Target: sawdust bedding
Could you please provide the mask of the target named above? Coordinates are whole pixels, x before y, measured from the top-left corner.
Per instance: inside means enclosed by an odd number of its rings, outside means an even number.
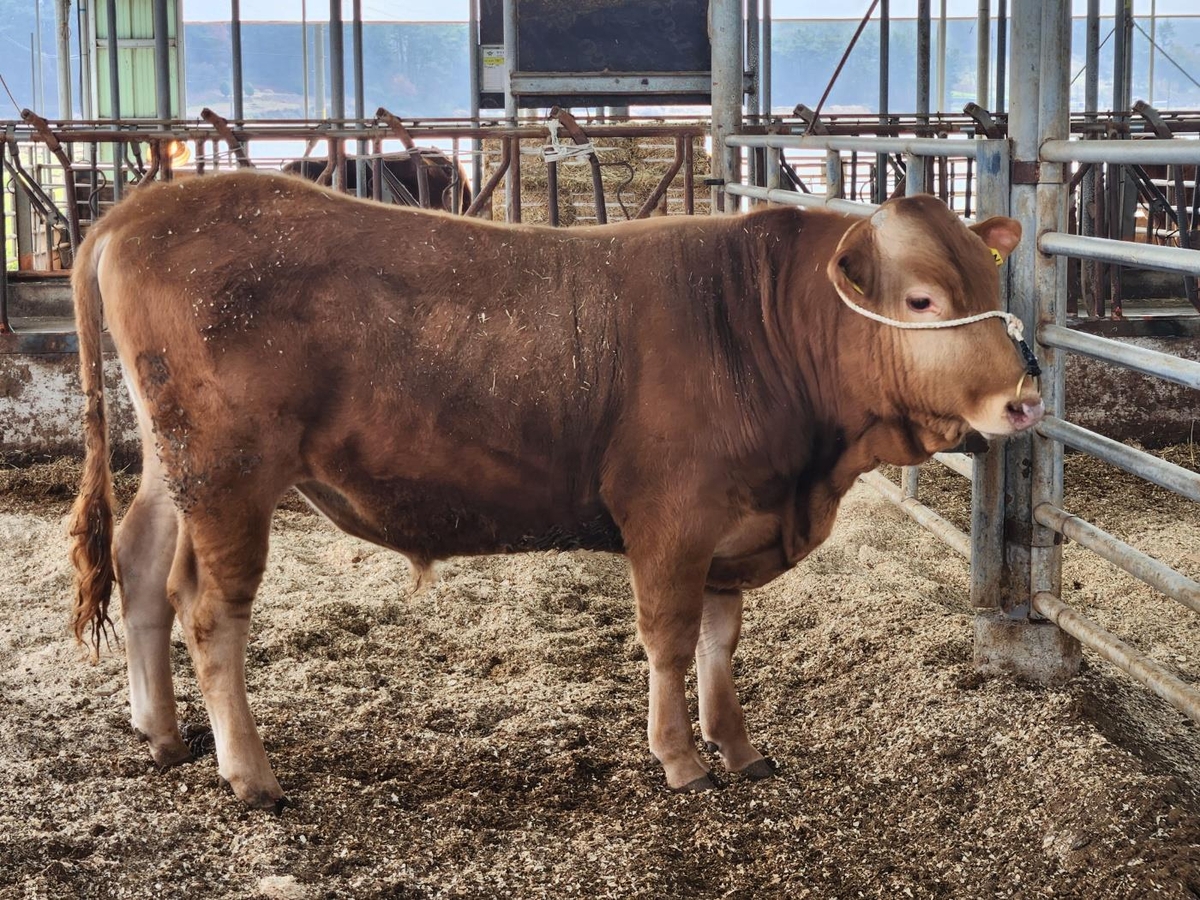
[[[245,810],[218,784],[213,756],[160,774],[128,728],[123,651],[118,645],[90,666],[64,632],[69,588],[63,521],[78,468],[63,462],[0,472],[0,544],[6,559],[0,611],[0,898],[712,897],[1144,898],[1200,896],[1200,735],[1194,725],[1097,659],[1062,689],[1035,688],[973,672],[965,564],[864,487],[851,492],[831,540],[795,572],[749,595],[737,676],[752,732],[780,766],[777,778],[756,784],[732,778],[723,790],[691,796],[670,794],[644,746],[646,669],[636,638],[626,568],[620,557],[571,553],[448,561],[435,587],[411,597],[403,558],[354,540],[290,503],[277,515],[269,570],[256,609],[249,659],[250,697],[277,774],[296,806],[279,817]],[[1192,615],[1072,545],[1067,547],[1065,597],[1191,681],[1200,673]],[[1067,505],[1194,574],[1200,574],[1200,525],[1195,507],[1092,463],[1069,461]],[[204,712],[182,643],[176,640],[177,690],[183,721],[204,721]],[[925,494],[962,520],[965,482],[949,474],[928,477]],[[117,486],[127,501],[134,479],[121,475]]]

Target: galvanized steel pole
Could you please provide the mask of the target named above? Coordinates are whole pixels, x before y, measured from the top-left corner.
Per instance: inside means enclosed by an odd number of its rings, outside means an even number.
[[[518,44],[518,19],[516,9],[516,0],[503,0],[502,6],[504,55],[505,65],[505,117],[512,126],[517,125],[518,105],[517,98],[513,86],[513,77],[518,70],[517,50]],[[505,175],[506,221],[515,222],[520,220],[519,198],[520,164],[519,142],[514,142],[513,158]]]
[[[890,19],[890,0],[881,0],[879,7],[880,14],[879,83],[879,123],[886,126],[889,107]],[[876,157],[876,176],[874,196],[875,203],[883,203],[888,197],[887,183],[888,155],[880,152]]]
[[[1039,108],[1038,143],[1069,137],[1069,92],[1071,48],[1071,0],[1044,0],[1042,11],[1042,40],[1038,104]],[[1066,266],[1064,258],[1035,251],[1035,279],[1038,323],[1064,324],[1067,296]],[[1038,167],[1036,234],[1065,230],[1067,219],[1066,165],[1042,161]],[[1033,440],[1033,509],[1044,503],[1061,508],[1063,495],[1063,445],[1035,433]],[[1062,548],[1055,532],[1038,524],[1032,528],[1032,593],[1047,592],[1060,597]],[[1048,416],[1062,417],[1064,408],[1065,353],[1053,347],[1042,347],[1040,389]]]
[[[121,117],[120,106],[120,85],[118,52],[116,0],[106,0],[106,17],[110,112],[110,117],[115,127],[119,127]],[[114,165],[113,184],[113,198],[115,203],[121,199],[122,191],[122,163],[125,145],[116,141],[113,145],[113,161]]]
[[[979,0],[976,25],[977,29],[977,65],[976,88],[976,102],[986,109],[989,101],[990,49],[990,0]]]
[[[329,40],[330,96],[330,116],[338,126],[343,125],[345,117],[344,38],[341,0],[330,0]]]
[[[1007,443],[995,443],[986,454],[976,455],[971,472],[972,494],[970,598],[973,607],[994,609],[1001,606],[1001,588],[1004,578],[1005,540],[1005,466]],[[977,205],[980,222],[993,215],[1010,215],[1010,162],[1009,141],[1002,139],[976,139],[976,167],[978,190]],[[1001,309],[1011,309],[1009,286],[1014,267],[1011,262],[999,270]]]
[[[1010,310],[1023,320],[1027,334],[1033,335],[1037,323],[1036,242],[1038,219],[1036,176],[1039,144],[1039,83],[1041,78],[1042,0],[1013,0],[1011,72],[1012,80],[1012,110],[1009,120],[1009,136],[1012,143],[1014,177],[1011,190],[1010,215],[1021,223],[1023,238],[1007,261],[1010,280]],[[1032,484],[1033,454],[1032,437],[1027,433],[1009,438],[1003,445],[1006,461],[1004,532],[1014,537],[1006,542],[1000,607],[1012,618],[1024,619],[1029,616],[1031,591],[1031,546],[1028,537],[1032,522]]]
[[[62,120],[72,120],[70,48],[70,21],[69,12],[71,0],[57,0],[55,5],[56,21],[56,42],[58,103],[59,107],[58,118]]]
[[[307,0],[301,0],[302,52],[303,111],[305,120],[309,119],[310,113],[309,84],[309,64],[307,10]]]
[[[742,0],[710,0],[710,32],[712,51],[711,73],[713,176],[718,182],[713,191],[713,210],[731,212],[737,209],[737,198],[721,190],[721,184],[740,180],[740,150],[726,145],[726,138],[740,130],[742,120],[743,66],[742,43]]]
[[[760,107],[763,114],[769,117],[771,113],[772,33],[772,0],[762,0],[762,51],[761,74],[759,81]]]
[[[940,7],[939,27],[937,48],[938,56],[937,79],[937,112],[945,112],[946,102],[945,90],[946,84],[945,70],[946,66],[947,33],[947,0],[941,0]]]
[[[329,56],[330,76],[330,115],[336,126],[345,126],[344,38],[341,0],[330,0],[329,40],[330,44]],[[342,157],[344,150],[344,145],[341,140],[330,141],[330,158],[332,166],[332,188],[342,191],[345,187],[345,171]]]
[[[362,0],[353,0],[352,11],[352,43],[353,49],[355,118],[361,121],[365,118],[364,93],[363,27],[362,18]],[[359,139],[357,143],[356,170],[356,196],[363,198],[368,197],[365,156],[367,151],[367,143],[365,139]]]
[[[241,33],[240,0],[231,0],[231,24],[233,97],[232,118],[238,125],[244,121],[244,102],[243,63]]]
[[[749,85],[749,98],[745,109],[753,118],[761,114],[759,103],[759,86],[761,62],[760,43],[759,0],[746,0],[745,13],[745,62],[750,74]],[[766,150],[753,149],[747,155],[747,180],[749,184],[761,185],[763,176],[759,169],[759,156],[765,156]]]
[[[154,33],[156,109],[158,119],[165,121],[171,119],[170,74],[170,63],[167,0],[153,0],[153,25]]]
[[[918,0],[917,10],[916,91],[916,110],[918,118],[923,124],[928,125],[930,108],[931,39],[931,0]]]
[[[1005,112],[1006,106],[1008,44],[1008,25],[1007,0],[998,0],[997,23],[996,80],[996,99],[994,112]]]
[[[1088,0],[1085,36],[1085,93],[1084,110],[1087,123],[1093,124],[1097,121],[1099,77],[1099,23],[1100,0]],[[1081,199],[1079,213],[1080,231],[1083,236],[1096,236],[1096,208],[1100,169],[1093,165],[1084,176],[1081,187]],[[1094,260],[1084,260],[1081,267],[1081,286],[1086,309],[1092,315],[1098,315],[1103,311],[1104,305],[1100,298],[1101,287],[1100,280],[1101,267]]]
[[[327,115],[326,95],[325,60],[325,45],[324,28],[319,22],[313,24],[313,51],[314,73],[315,109],[317,119],[325,119]]]
[[[470,55],[469,60],[470,115],[473,126],[479,126],[480,110],[480,53],[478,0],[468,0],[469,11],[468,38]],[[477,137],[471,139],[471,185],[472,199],[480,193],[482,164],[481,152],[481,141]]]

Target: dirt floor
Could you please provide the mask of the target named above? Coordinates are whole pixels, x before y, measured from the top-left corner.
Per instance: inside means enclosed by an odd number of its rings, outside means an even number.
[[[251,702],[281,783],[296,805],[279,816],[245,810],[218,784],[213,756],[160,774],[128,728],[123,649],[117,645],[92,666],[65,633],[69,586],[63,521],[78,469],[64,462],[0,472],[0,539],[7,570],[0,594],[0,898],[212,897],[217,898],[523,897],[786,898],[1200,897],[1200,731],[1180,715],[1095,657],[1062,689],[1035,688],[973,672],[966,564],[864,487],[849,495],[833,538],[798,570],[748,597],[738,679],[753,734],[780,766],[776,778],[699,795],[672,795],[644,746],[645,662],[635,637],[626,568],[621,558],[577,553],[450,561],[434,588],[410,597],[404,559],[354,540],[292,504],[278,514],[270,566],[257,606],[249,657]],[[1071,544],[1066,549],[1065,597],[1192,682],[1200,675],[1193,615]],[[1071,459],[1067,507],[1200,576],[1200,514],[1194,506],[1094,463]],[[182,643],[176,643],[177,691],[184,721],[203,722],[205,715]],[[928,479],[925,494],[962,520],[965,482],[948,473]],[[1174,460],[1195,466],[1187,448],[1175,448]]]

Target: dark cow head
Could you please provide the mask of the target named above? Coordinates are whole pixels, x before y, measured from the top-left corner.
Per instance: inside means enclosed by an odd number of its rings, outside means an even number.
[[[905,324],[946,322],[1000,309],[999,267],[1020,241],[1022,227],[1013,219],[997,216],[968,228],[945,205],[928,194],[889,201],[870,217],[848,229],[826,271],[844,301]],[[870,368],[881,375],[888,399],[914,421],[954,443],[970,428],[990,436],[1006,435],[1028,428],[1042,418],[1043,406],[1036,383],[1007,330],[1005,319],[991,318],[972,323],[930,330],[905,330],[880,322],[861,320],[873,337],[867,342],[878,363]]]

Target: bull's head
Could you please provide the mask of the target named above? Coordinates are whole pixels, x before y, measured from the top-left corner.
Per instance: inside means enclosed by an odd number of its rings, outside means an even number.
[[[1003,317],[920,330],[897,327],[898,323],[935,325],[1000,310],[999,268],[1021,239],[1021,225],[1011,218],[994,217],[968,228],[944,204],[926,194],[887,202],[869,219],[848,228],[826,272],[846,304],[892,321],[888,323],[855,316],[871,336],[868,340],[888,403],[931,432],[953,443],[970,428],[990,436],[1009,435],[1032,426],[1042,417],[1044,408],[1030,364],[1020,355]]]

